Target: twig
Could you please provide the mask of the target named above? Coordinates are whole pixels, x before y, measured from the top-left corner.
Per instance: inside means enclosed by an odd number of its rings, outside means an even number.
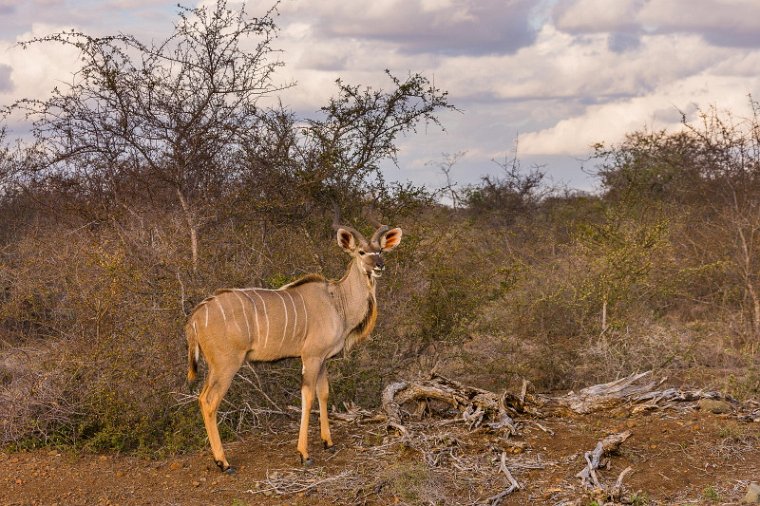
[[[271,478],[269,475],[265,481],[255,482],[258,484],[266,483],[269,487],[256,490],[250,489],[246,490],[245,493],[254,494],[265,494],[268,492],[273,492],[279,495],[288,495],[302,493],[313,489],[324,484],[348,478],[354,472],[346,470],[336,475],[314,481],[305,480],[300,481],[292,475],[280,478],[275,472]]]
[[[529,469],[544,469],[548,466],[553,466],[557,464],[554,461],[542,462],[540,456],[537,456],[533,462],[524,462],[512,461],[510,465],[511,465],[512,469],[520,469],[524,470]]]
[[[609,494],[611,501],[619,501],[622,495],[623,491],[623,480],[627,474],[633,470],[633,467],[628,466],[620,473],[615,483],[612,487]]]
[[[552,436],[556,433],[552,430],[544,426],[538,422],[534,420],[529,421],[538,427],[538,428]]]
[[[248,362],[246,362],[246,366],[252,373],[256,379],[257,384],[252,381],[248,378],[243,375],[239,374],[238,375],[241,379],[249,384],[259,393],[264,397],[266,401],[276,409],[279,414],[283,414],[287,416],[291,416],[284,410],[265,393],[261,385],[261,381],[254,367]]]
[[[174,396],[176,405],[183,405],[192,403],[197,402],[198,398],[198,394],[189,394],[184,392],[173,391],[169,392]]]
[[[487,499],[488,506],[499,506],[506,496],[521,488],[519,484],[512,475],[506,465],[506,451],[501,453],[500,469],[505,475],[510,483],[509,487],[500,493]]]

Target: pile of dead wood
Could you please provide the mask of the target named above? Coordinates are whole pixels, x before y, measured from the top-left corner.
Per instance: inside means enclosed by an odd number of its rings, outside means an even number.
[[[634,414],[640,411],[692,406],[702,401],[718,401],[729,408],[739,408],[739,403],[732,397],[719,392],[706,390],[684,390],[673,388],[661,388],[668,378],[654,380],[652,371],[646,371],[606,383],[592,386],[560,396],[529,393],[529,383],[524,379],[519,393],[505,392],[501,394],[466,385],[438,374],[432,374],[427,378],[411,381],[400,381],[389,384],[383,391],[382,406],[389,428],[403,434],[407,432],[403,419],[417,418],[430,413],[458,418],[473,428],[484,426],[496,429],[507,429],[516,434],[515,418],[525,416],[537,418],[565,414],[585,414],[616,409],[627,409]],[[743,416],[753,416],[751,412]]]
[[[382,400],[383,416],[389,430],[401,437],[409,439],[414,437],[409,428],[409,422],[428,416],[433,416],[464,424],[471,430],[485,430],[504,431],[507,438],[517,434],[521,423],[527,420],[547,431],[537,420],[546,416],[583,415],[600,411],[627,410],[631,413],[664,409],[693,408],[696,404],[707,406],[735,411],[737,415],[760,421],[760,410],[739,410],[739,403],[729,396],[715,391],[662,388],[668,378],[654,379],[652,371],[647,371],[559,396],[530,393],[529,383],[523,379],[519,392],[506,391],[500,394],[466,385],[438,374],[412,381],[398,381],[390,384],[384,389]],[[604,467],[610,458],[632,434],[627,431],[608,436],[584,454],[586,466],[576,474],[583,486],[600,494],[603,503],[616,504],[623,494],[623,479],[632,469],[626,468],[613,484],[605,485],[599,478],[597,470]],[[485,504],[499,505],[507,495],[521,488],[508,469],[504,453],[498,467],[507,478],[508,484],[504,491],[488,499]],[[381,421],[377,414],[372,421]]]

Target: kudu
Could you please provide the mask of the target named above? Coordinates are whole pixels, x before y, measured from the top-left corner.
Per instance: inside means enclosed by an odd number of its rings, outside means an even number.
[[[308,446],[309,417],[315,395],[318,400],[321,437],[326,448],[332,447],[327,408],[329,386],[326,365],[326,360],[364,340],[374,328],[377,316],[376,279],[380,277],[385,267],[382,254],[397,247],[402,237],[402,229],[380,226],[368,242],[358,231],[346,226],[335,226],[339,246],[352,257],[343,278],[338,281],[330,281],[315,273],[275,290],[256,288],[219,290],[194,307],[185,328],[188,345],[188,382],[196,378],[198,361],[202,352],[208,367],[206,381],[199,395],[199,403],[215,462],[223,472],[235,472],[226,459],[217,424],[217,410],[235,375],[245,361],[272,361],[289,357],[302,357],[302,413],[297,447],[304,465],[310,465]]]

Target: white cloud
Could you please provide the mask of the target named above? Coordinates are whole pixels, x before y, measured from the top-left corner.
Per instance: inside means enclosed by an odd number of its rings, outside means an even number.
[[[11,73],[11,67],[6,64],[0,63],[0,93],[4,92],[8,92],[12,90]]]
[[[0,91],[0,98],[3,102],[8,103],[21,98],[45,98],[53,88],[61,83],[70,83],[72,71],[78,63],[78,52],[72,48],[53,43],[32,45],[26,50],[14,44],[19,41],[25,40],[72,28],[70,27],[41,24],[34,24],[29,32],[21,34],[15,41],[3,41],[2,45],[7,49],[0,51],[0,64],[8,65],[11,69],[10,76],[11,85],[10,89]]]
[[[597,142],[616,143],[622,140],[625,134],[643,129],[657,130],[664,129],[673,131],[681,128],[681,112],[687,113],[687,121],[695,120],[694,111],[716,105],[721,110],[742,111],[747,109],[747,92],[760,93],[760,76],[748,81],[743,78],[703,74],[697,74],[668,84],[655,93],[589,107],[581,114],[561,120],[551,127],[522,135],[520,139],[521,152],[527,155],[543,154],[582,156],[590,152],[590,147]]]
[[[676,38],[670,35],[644,37],[638,48],[627,53],[625,58],[608,48],[605,33],[588,36],[580,43],[571,35],[546,25],[542,30],[535,44],[512,55],[449,58],[442,61],[434,70],[439,83],[452,92],[452,96],[466,99],[509,100],[546,100],[562,98],[590,103],[618,99],[622,96],[636,96],[646,94],[673,80],[702,71],[730,56],[730,51],[711,47],[701,39],[693,36]]]

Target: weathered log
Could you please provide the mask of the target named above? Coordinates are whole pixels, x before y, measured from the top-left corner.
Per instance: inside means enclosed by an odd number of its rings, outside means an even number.
[[[659,384],[651,380],[641,385],[639,381],[652,375],[652,370],[639,374],[635,374],[607,383],[595,385],[582,389],[577,393],[571,392],[561,397],[541,397],[546,405],[558,405],[564,407],[577,414],[586,414],[611,408],[635,397],[652,391]]]
[[[387,428],[397,430],[403,435],[407,434],[407,429],[403,426],[400,407],[395,398],[396,394],[407,387],[407,382],[399,381],[388,385],[383,391],[382,398],[382,406],[387,416]]]
[[[652,370],[641,373],[634,374],[611,382],[595,385],[582,389],[577,393],[571,392],[564,396],[550,396],[544,395],[536,396],[536,401],[540,409],[545,412],[558,411],[567,411],[577,414],[587,414],[595,412],[609,410],[625,404],[638,405],[631,408],[634,413],[646,410],[659,409],[669,404],[683,402],[694,402],[703,399],[725,400],[732,403],[736,403],[735,399],[719,392],[699,390],[689,390],[685,391],[672,388],[661,390],[657,390],[668,378],[663,378],[658,381],[650,380]]]

